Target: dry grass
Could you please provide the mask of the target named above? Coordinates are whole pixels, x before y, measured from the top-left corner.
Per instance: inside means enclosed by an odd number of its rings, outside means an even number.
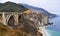
[[[19,29],[12,29],[7,26],[2,24],[1,22],[0,25],[0,36],[28,36],[24,34],[26,33],[24,32]]]

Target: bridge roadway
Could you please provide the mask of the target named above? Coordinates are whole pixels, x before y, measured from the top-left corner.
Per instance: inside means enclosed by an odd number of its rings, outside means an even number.
[[[0,12],[1,15],[3,13],[8,14],[12,14],[16,13],[21,14],[25,12]]]

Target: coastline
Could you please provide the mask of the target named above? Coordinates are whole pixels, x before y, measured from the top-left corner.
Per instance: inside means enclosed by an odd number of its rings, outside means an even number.
[[[45,28],[46,27],[39,27],[40,30],[37,30],[43,34],[43,36],[46,36],[46,32],[47,32]]]
[[[51,35],[46,28],[44,29],[45,31],[46,36],[51,36]]]

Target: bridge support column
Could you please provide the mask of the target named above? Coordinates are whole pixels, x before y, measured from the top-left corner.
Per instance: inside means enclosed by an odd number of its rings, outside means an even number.
[[[18,12],[15,16],[15,25],[19,24],[18,23]]]
[[[3,20],[3,24],[7,25],[5,17],[5,13],[2,13]]]

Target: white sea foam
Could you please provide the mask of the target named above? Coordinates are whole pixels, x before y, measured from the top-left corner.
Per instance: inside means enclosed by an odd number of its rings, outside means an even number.
[[[45,29],[46,36],[51,36],[51,34]]]

